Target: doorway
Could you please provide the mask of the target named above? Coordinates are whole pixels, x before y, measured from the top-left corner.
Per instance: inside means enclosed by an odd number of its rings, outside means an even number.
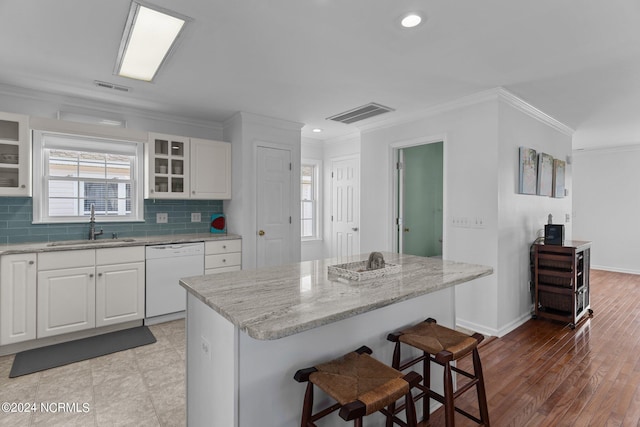
[[[441,257],[443,253],[443,199],[444,195],[443,186],[443,141],[405,147],[397,149],[397,211],[396,247],[399,253],[403,253],[420,256]]]
[[[359,224],[360,214],[359,201],[359,157],[332,160],[331,170],[331,256],[340,258],[360,254]]]

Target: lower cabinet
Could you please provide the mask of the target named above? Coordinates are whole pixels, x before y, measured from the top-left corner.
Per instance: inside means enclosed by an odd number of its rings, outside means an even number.
[[[144,247],[98,249],[96,255],[96,311],[95,315],[96,327],[105,326],[144,318],[145,308],[145,272]]]
[[[37,273],[36,266],[37,257],[35,253],[7,255],[0,257],[0,345],[11,344],[36,338],[36,277]]]
[[[221,241],[211,241],[205,242],[205,274],[212,274],[230,271],[236,271],[241,270],[241,264],[242,256],[241,252],[242,248],[242,240],[223,240]]]

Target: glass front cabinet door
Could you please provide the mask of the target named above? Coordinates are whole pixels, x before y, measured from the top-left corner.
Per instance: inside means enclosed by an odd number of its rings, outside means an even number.
[[[146,156],[147,162],[147,198],[168,199],[182,199],[189,198],[189,138],[169,135],[150,133]]]
[[[0,112],[0,196],[31,196],[31,154],[29,132],[28,128],[29,122],[28,116]]]

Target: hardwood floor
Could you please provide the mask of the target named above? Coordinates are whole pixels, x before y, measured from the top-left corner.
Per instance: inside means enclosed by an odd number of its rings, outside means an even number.
[[[574,330],[561,323],[542,319],[530,320],[504,337],[491,340],[480,348],[488,400],[491,425],[495,427],[572,426],[640,426],[640,288],[640,276],[591,270],[591,306],[594,311],[594,316],[580,322]],[[476,414],[475,392],[471,390],[456,402],[464,408],[472,408]],[[431,418],[430,426],[444,426],[443,410],[439,409]],[[456,413],[456,427],[477,425]],[[460,360],[459,367],[470,368],[470,357]]]

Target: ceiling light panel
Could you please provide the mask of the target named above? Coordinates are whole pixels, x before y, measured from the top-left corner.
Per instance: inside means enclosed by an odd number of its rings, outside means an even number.
[[[144,3],[132,2],[130,11],[121,42],[116,68],[116,74],[125,77],[146,81],[152,81],[174,46],[177,39],[183,30],[186,23],[189,19],[169,11],[153,8]]]

